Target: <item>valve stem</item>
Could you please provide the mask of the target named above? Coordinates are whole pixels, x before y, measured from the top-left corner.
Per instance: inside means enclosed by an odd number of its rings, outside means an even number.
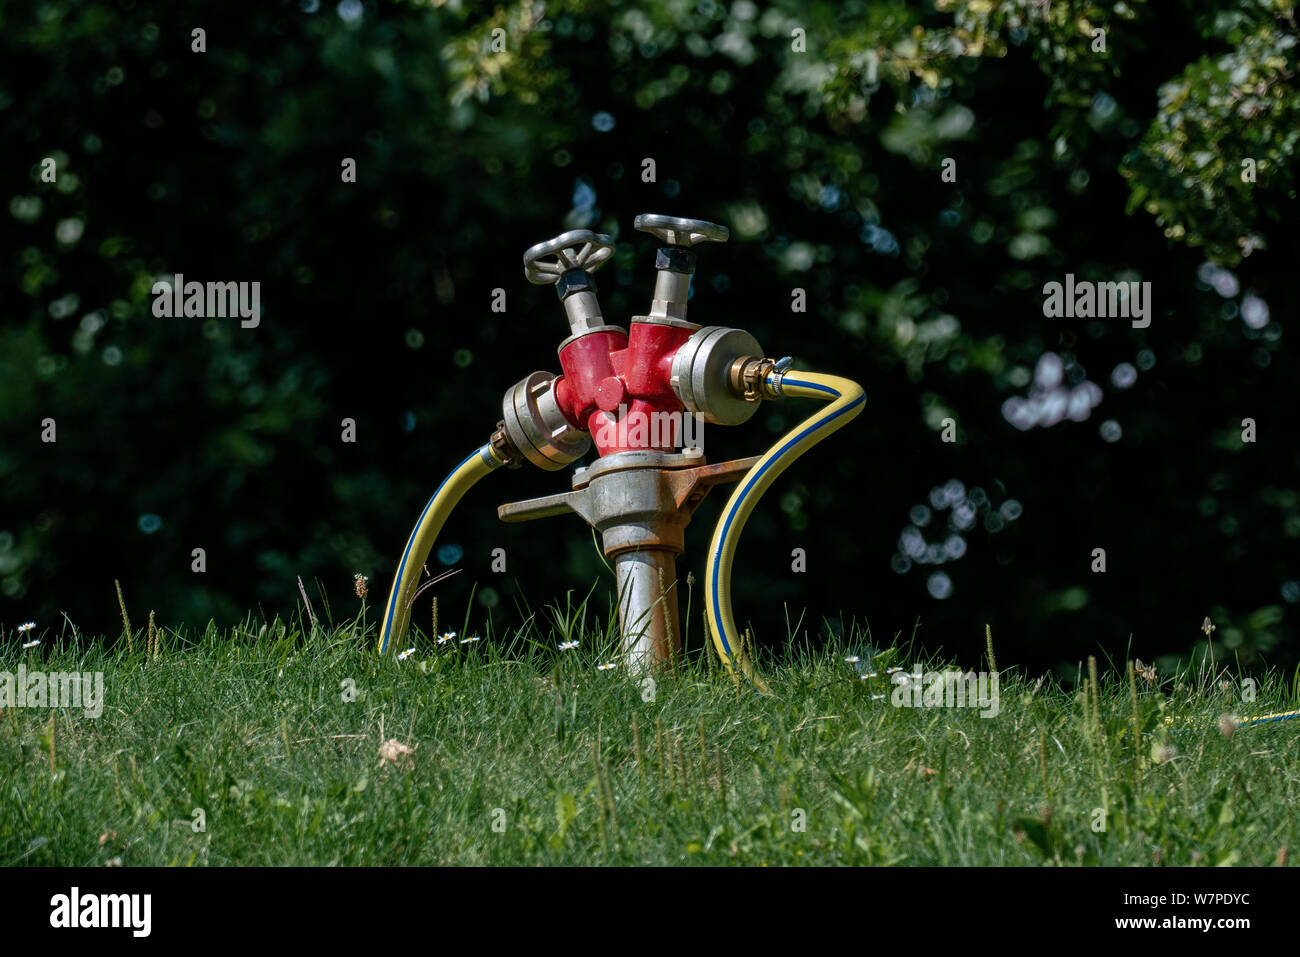
[[[637,215],[634,224],[636,229],[654,236],[666,244],[657,250],[655,264],[657,272],[653,299],[649,316],[634,317],[633,321],[687,327],[697,331],[700,326],[687,320],[687,302],[690,296],[691,278],[696,268],[696,255],[691,247],[703,242],[726,242],[730,234],[727,228],[710,222],[655,214]]]

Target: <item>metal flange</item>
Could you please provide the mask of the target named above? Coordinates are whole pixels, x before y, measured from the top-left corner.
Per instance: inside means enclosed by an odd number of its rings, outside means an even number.
[[[679,348],[672,361],[670,383],[674,392],[688,410],[710,423],[729,426],[742,424],[750,419],[758,409],[759,402],[746,399],[732,388],[730,371],[734,362],[742,357],[763,355],[761,347],[754,337],[744,330],[710,326],[699,330]]]
[[[531,462],[544,470],[555,471],[562,469],[587,453],[591,445],[590,435],[573,427],[560,410],[554,394],[555,374],[539,370],[528,376],[506,392],[503,401],[503,420],[506,433],[516,449]]]

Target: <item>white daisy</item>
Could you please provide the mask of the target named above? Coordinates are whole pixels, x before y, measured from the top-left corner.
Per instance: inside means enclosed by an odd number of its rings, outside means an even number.
[[[885,670],[885,675],[890,675],[901,672],[905,669],[899,666],[891,666]]]
[[[853,664],[859,663],[861,660],[859,656],[855,655],[849,655],[844,660],[846,663]]]
[[[450,632],[444,634],[437,639],[437,644],[441,645],[456,639],[456,632]]]
[[[598,671],[605,671],[612,670],[618,667],[616,663],[606,663],[598,666]]]
[[[460,644],[464,645],[480,641],[480,636],[470,636],[465,638],[461,639]]]
[[[410,657],[415,653],[416,649],[413,647],[402,652],[397,656],[399,661],[405,660]]]
[[[22,643],[21,649],[29,649],[38,645],[41,643],[39,639],[36,639],[23,644]]]
[[[21,634],[34,629],[36,623],[33,621],[20,624],[16,630]]]
[[[874,672],[865,672],[860,675],[860,680],[867,680],[877,678],[878,674]]]
[[[559,650],[564,651],[572,650],[578,647],[580,643],[578,640],[572,640],[570,641],[563,642],[558,645]]]

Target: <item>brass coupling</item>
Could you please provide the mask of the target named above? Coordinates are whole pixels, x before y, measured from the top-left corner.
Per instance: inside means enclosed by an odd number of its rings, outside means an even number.
[[[778,361],[768,358],[745,356],[737,359],[730,366],[728,379],[731,391],[746,401],[756,403],[765,398],[774,398],[780,395],[779,389],[765,388],[767,377],[778,368]]]
[[[489,441],[492,451],[505,467],[512,469],[517,469],[521,467],[525,459],[508,435],[504,421],[499,421]]]

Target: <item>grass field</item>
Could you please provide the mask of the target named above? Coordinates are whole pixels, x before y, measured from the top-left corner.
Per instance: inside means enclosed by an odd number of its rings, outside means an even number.
[[[447,864],[1011,864],[1275,864],[1300,844],[1300,720],[1220,731],[1220,718],[1294,708],[1295,682],[1276,674],[1259,683],[1258,700],[1246,706],[1232,675],[1201,673],[1148,680],[1104,663],[1095,687],[1084,662],[1074,689],[1009,668],[1001,672],[996,718],[973,708],[894,707],[887,666],[937,668],[894,647],[867,661],[865,635],[813,653],[792,644],[759,662],[773,695],[737,688],[712,657],[696,653],[650,687],[618,668],[597,671],[613,641],[609,627],[588,627],[578,607],[536,616],[519,632],[465,644],[417,638],[412,657],[378,660],[359,623],[323,630],[275,623],[193,635],[135,632],[131,650],[50,631],[35,648],[6,654],[2,670],[103,672],[105,702],[99,718],[76,709],[9,707],[0,712],[0,865]]]

